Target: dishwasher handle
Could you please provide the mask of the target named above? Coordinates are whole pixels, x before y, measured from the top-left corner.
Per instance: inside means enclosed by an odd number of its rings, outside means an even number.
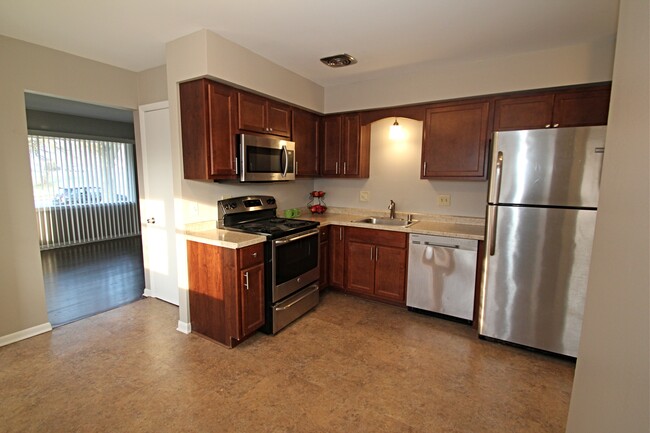
[[[426,242],[423,242],[424,245],[437,247],[455,249],[460,249],[460,245],[450,245],[440,244],[424,241]]]

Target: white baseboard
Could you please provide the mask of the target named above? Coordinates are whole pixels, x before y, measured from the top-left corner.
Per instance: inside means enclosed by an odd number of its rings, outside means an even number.
[[[148,297],[152,297],[154,296],[152,291],[149,289],[144,288],[143,296]]]
[[[23,340],[46,332],[50,332],[52,328],[51,324],[48,322],[43,324],[39,325],[23,330],[7,335],[0,337],[0,347]]]
[[[178,331],[185,334],[190,334],[191,332],[191,323],[185,322],[179,320],[178,323],[177,331]]]

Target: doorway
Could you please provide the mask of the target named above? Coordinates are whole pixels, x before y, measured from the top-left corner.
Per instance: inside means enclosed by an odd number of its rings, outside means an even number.
[[[144,289],[144,273],[139,216],[139,203],[136,174],[133,112],[26,93],[26,102],[30,160],[35,209],[37,218],[49,321],[55,327],[141,299]]]

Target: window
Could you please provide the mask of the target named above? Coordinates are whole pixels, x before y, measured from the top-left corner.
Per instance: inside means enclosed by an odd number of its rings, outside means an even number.
[[[136,235],[139,231],[135,169],[134,146],[131,142],[108,141],[38,135],[28,135],[35,206],[38,218],[41,248],[43,249]]]

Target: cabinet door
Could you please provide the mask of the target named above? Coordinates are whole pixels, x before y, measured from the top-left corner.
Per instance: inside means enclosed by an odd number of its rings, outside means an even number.
[[[181,125],[183,157],[183,174],[185,179],[231,179],[236,176],[235,151],[235,118],[237,103],[235,91],[229,87],[204,79],[184,83],[180,84],[180,103]]]
[[[342,134],[341,157],[342,167],[339,167],[339,173],[344,176],[353,177],[359,176],[360,158],[360,118],[358,114],[351,114],[349,115],[343,115],[341,119],[342,123]]]
[[[249,335],[264,325],[265,321],[264,308],[264,262],[253,267],[245,269],[240,272],[241,325],[242,337]]]
[[[407,261],[407,250],[403,248],[399,248],[383,246],[377,246],[375,253],[375,295],[383,299],[400,302],[405,302],[406,269]]]
[[[497,99],[495,103],[494,130],[499,131],[511,130],[534,129],[551,127],[553,123],[553,117],[554,93],[547,93],[545,94],[513,97]]]
[[[321,175],[326,176],[335,176],[342,172],[342,167],[339,167],[341,157],[342,127],[342,120],[339,114],[334,116],[326,116],[321,123],[322,128],[321,153]]]
[[[461,179],[484,179],[486,175],[486,152],[488,140],[489,101],[470,103],[435,106],[426,110],[422,151],[422,178]]]
[[[320,242],[319,261],[320,272],[319,277],[319,287],[321,290],[329,286],[329,268],[328,264],[329,258],[329,242]]]
[[[220,178],[229,178],[236,175],[236,152],[234,124],[234,116],[236,105],[235,93],[231,88],[210,81],[209,88],[209,93],[210,133],[210,175]]]
[[[296,176],[317,176],[319,172],[318,147],[319,142],[318,135],[319,116],[313,114],[302,110],[294,110],[293,115],[293,134],[292,138],[296,146]]]
[[[266,121],[266,132],[270,134],[276,135],[287,138],[291,137],[292,114],[292,110],[289,106],[272,101],[267,101]]]
[[[588,126],[607,124],[610,95],[610,86],[604,88],[563,93],[558,93],[555,97],[553,116],[553,127],[559,127]]]
[[[330,271],[329,278],[330,285],[342,289],[344,286],[345,264],[345,229],[341,226],[330,226],[329,241],[329,273]]]
[[[375,246],[369,243],[365,243],[352,240],[346,241],[346,268],[347,282],[345,287],[347,291],[364,294],[372,295],[374,291],[375,279]]]
[[[256,132],[262,133],[266,133],[266,99],[248,93],[238,92],[238,127],[240,130]]]

